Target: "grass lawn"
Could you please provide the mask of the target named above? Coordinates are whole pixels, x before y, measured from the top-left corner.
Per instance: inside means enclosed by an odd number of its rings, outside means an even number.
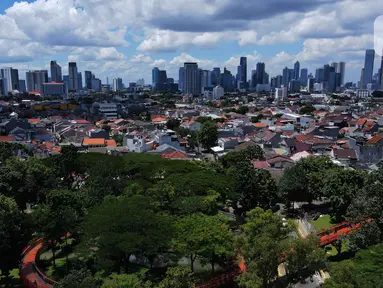
[[[318,218],[318,219],[314,221],[314,220],[309,221],[309,223],[313,225],[316,231],[319,232],[334,225],[335,224],[331,223],[331,217],[328,215],[323,215],[323,216]]]
[[[19,275],[19,270],[20,269],[16,268],[10,271],[9,283],[8,281],[9,286],[8,287],[20,288],[22,287]],[[4,288],[6,284],[6,279],[2,276],[0,274],[0,288]]]

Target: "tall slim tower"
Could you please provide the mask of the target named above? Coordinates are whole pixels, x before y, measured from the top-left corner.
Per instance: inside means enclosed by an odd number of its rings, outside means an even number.
[[[338,70],[337,72],[341,74],[341,76],[340,85],[343,86],[345,82],[344,79],[345,81],[345,69],[346,63],[344,62],[340,62],[339,65]]]
[[[12,69],[11,67],[7,67],[2,69],[1,70],[1,74],[0,78],[6,79],[2,81],[6,83],[7,84],[3,84],[6,85],[6,89],[11,90],[13,90],[12,86]]]
[[[299,76],[300,68],[300,64],[298,60],[294,65],[294,79],[297,80],[299,79],[300,75]]]
[[[375,56],[375,50],[371,49],[367,49],[369,50],[366,50],[365,58],[364,71],[363,82],[363,86],[360,88],[364,88],[363,89],[367,87],[367,84],[372,83],[373,71]]]
[[[239,81],[243,82],[241,83],[246,83],[247,81],[247,58],[245,57],[241,57],[240,60],[240,73]]]
[[[179,76],[178,87],[180,91],[184,91],[184,82],[185,72],[184,67],[180,67],[179,70]]]
[[[196,95],[200,95],[201,93],[201,74],[198,68],[198,63],[187,62],[185,63],[184,64],[185,73],[184,86],[184,92],[188,94]]]
[[[78,72],[76,62],[69,62],[68,68],[69,78],[69,90],[76,91],[79,89],[78,84]]]
[[[50,65],[51,73],[51,80],[54,82],[61,83],[62,81],[62,70],[60,65],[55,61],[51,61]]]

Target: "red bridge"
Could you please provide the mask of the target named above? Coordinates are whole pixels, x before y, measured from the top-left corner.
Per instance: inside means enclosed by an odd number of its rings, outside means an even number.
[[[317,233],[317,235],[320,239],[319,247],[320,246],[325,246],[330,244],[336,241],[343,235],[348,235],[353,231],[360,229],[361,223],[357,223],[349,222],[344,222],[333,226],[325,230],[323,230]],[[371,222],[372,220],[373,219],[368,219],[364,221],[367,222]]]

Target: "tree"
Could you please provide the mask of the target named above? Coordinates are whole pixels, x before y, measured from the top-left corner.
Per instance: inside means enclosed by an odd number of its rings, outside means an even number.
[[[191,275],[192,275],[192,271],[189,269],[185,267],[172,267],[167,270],[165,278],[162,280],[156,288],[191,288],[195,287],[194,284],[195,282]]]
[[[108,133],[108,136],[111,130],[111,126],[107,125],[103,125],[102,128],[104,130]]]
[[[335,168],[329,170],[321,176],[325,176],[321,182],[322,186],[322,192],[325,197],[329,200],[329,213],[335,222],[339,222],[343,220],[346,215],[348,208],[355,197],[364,186],[365,178],[364,172],[360,171],[344,169]]]
[[[233,255],[233,251],[232,246],[233,236],[227,223],[227,219],[220,215],[212,216],[207,216],[203,214],[192,214],[194,215],[187,216],[178,221],[175,225],[175,236],[173,240],[173,244],[176,250],[189,258],[191,263],[191,270],[194,271],[194,262],[197,257],[201,257],[211,264],[212,270],[214,273],[215,265],[220,257],[229,257]]]
[[[47,195],[46,203],[37,207],[33,214],[34,221],[37,231],[44,233],[44,234],[49,242],[52,250],[53,255],[52,259],[53,261],[53,265],[55,265],[55,248],[57,242],[61,242],[67,233],[74,235],[76,234],[78,226],[84,214],[83,206],[78,194],[68,190],[52,190]],[[68,263],[68,257],[67,260],[67,265]]]
[[[73,270],[62,279],[61,279],[59,283],[54,286],[56,288],[95,288],[99,287],[98,282],[94,278],[89,270],[83,269],[79,269],[81,270]]]
[[[73,146],[69,146],[65,147],[62,147],[60,155],[56,156],[52,158],[52,166],[55,170],[58,178],[64,179],[62,181],[63,186],[67,188],[67,189],[71,189],[73,184],[75,181],[75,174],[81,171],[80,168],[80,164],[78,160],[78,156],[76,148]]]
[[[292,227],[284,224],[281,217],[273,213],[269,210],[265,211],[260,208],[256,208],[246,214],[245,223],[241,227],[243,233],[237,238],[237,245],[239,252],[244,258],[247,268],[245,272],[240,276],[238,280],[241,285],[248,287],[271,287],[276,276],[278,275],[277,268],[280,262],[281,255],[284,254],[287,248],[285,244],[288,233],[292,232]]]
[[[325,260],[325,251],[320,247],[318,247],[318,238],[314,235],[310,235],[308,239],[297,239],[293,240],[291,244],[291,249],[287,253],[286,262],[288,269],[289,278],[294,282],[299,281],[305,279],[310,276],[316,271],[318,271]]]
[[[211,122],[213,121],[211,117],[201,116],[197,118],[196,121],[202,124],[206,123],[207,122]]]
[[[16,202],[12,199],[3,195],[0,195],[0,253],[1,257],[0,266],[1,274],[8,279],[10,270],[11,270],[17,266],[22,250],[27,244],[30,238],[30,228],[27,224],[25,217],[19,210]]]
[[[365,249],[369,247],[377,244],[380,243],[380,239],[382,238],[382,233],[378,226],[376,222],[368,222],[366,223],[362,223],[360,229],[352,232],[348,237],[349,241],[349,247],[350,251],[356,252],[362,249]]]
[[[96,256],[99,266],[110,271],[118,272],[122,263],[126,272],[129,272],[129,259],[131,255],[146,257],[152,265],[157,254],[167,249],[170,243],[173,231],[172,226],[172,218],[168,215],[157,213],[155,206],[150,198],[138,195],[131,197],[117,197],[108,196],[100,206],[96,207],[87,214],[83,223],[84,243],[84,247],[88,252],[93,250],[97,246]]]
[[[101,287],[102,288],[141,288],[143,287],[141,279],[136,275],[134,274],[115,274],[113,273],[109,278],[105,279]]]
[[[245,115],[247,112],[248,114],[249,108],[246,106],[241,106],[235,111],[239,114]]]
[[[309,114],[315,111],[316,110],[315,107],[311,106],[305,106],[301,108],[299,112],[300,112],[301,115]]]
[[[276,197],[277,187],[275,182],[268,171],[263,169],[254,169],[250,162],[241,162],[227,170],[228,175],[234,177],[235,189],[237,191],[237,198],[239,206],[236,207],[237,213],[240,214],[245,211],[249,211],[258,206],[265,208],[269,207],[271,203]]]
[[[180,127],[181,122],[180,121],[180,120],[173,118],[172,118],[168,120],[166,124],[166,127],[171,130],[175,130]]]
[[[283,176],[278,185],[279,196],[287,202],[304,201],[311,203],[315,199],[322,197],[322,179],[324,178],[324,174],[328,169],[336,167],[329,158],[323,157],[308,157],[297,162],[296,165],[285,170]]]
[[[202,147],[207,150],[216,145],[218,138],[218,132],[217,125],[213,122],[209,121],[202,124],[201,128],[198,132],[197,139],[198,137],[198,142],[201,143]]]
[[[259,114],[256,116],[251,117],[251,121],[252,123],[256,123],[260,121],[259,120],[263,119],[264,115],[263,114]]]
[[[228,168],[242,162],[249,162],[253,160],[259,159],[263,159],[264,155],[263,151],[261,147],[257,145],[252,145],[240,151],[236,151],[230,152],[225,155],[221,158],[221,162],[224,168]]]
[[[27,203],[35,203],[43,201],[46,192],[51,189],[56,185],[56,182],[51,169],[46,166],[39,160],[35,158],[30,158],[24,162],[16,158],[10,158],[5,163],[5,165],[0,168],[0,192],[5,195],[14,198],[18,205],[20,210],[24,210]]]
[[[350,260],[345,260],[345,261],[333,263],[329,263],[329,271],[331,274],[331,278],[325,281],[324,288],[352,288],[357,286],[356,275],[357,271],[354,263]]]

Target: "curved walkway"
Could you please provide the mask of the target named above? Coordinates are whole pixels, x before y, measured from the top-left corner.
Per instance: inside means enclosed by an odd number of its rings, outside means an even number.
[[[20,274],[24,287],[29,288],[53,288],[53,286],[56,282],[48,278],[45,274],[41,272],[35,264],[36,258],[38,255],[39,250],[43,247],[43,239],[38,239],[34,245],[27,246],[23,253],[23,257],[21,265],[19,270]]]

